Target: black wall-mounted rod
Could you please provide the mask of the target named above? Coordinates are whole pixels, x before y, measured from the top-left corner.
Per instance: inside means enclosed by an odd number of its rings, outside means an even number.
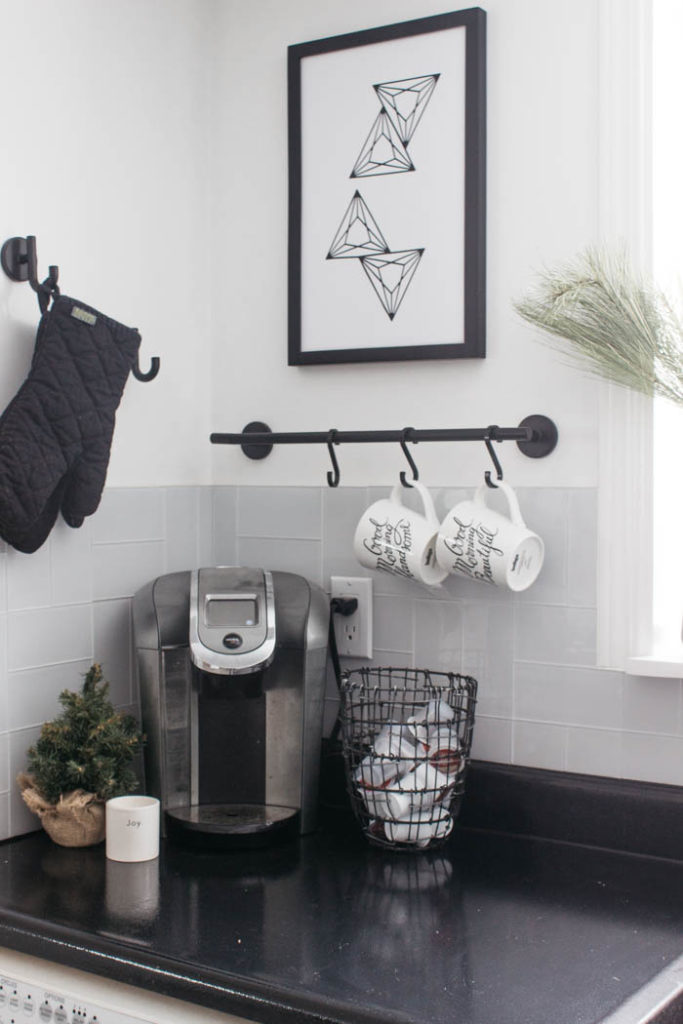
[[[553,451],[557,444],[558,432],[555,423],[543,414],[528,415],[517,427],[504,427],[492,426],[481,428],[427,429],[404,428],[399,430],[334,431],[334,444],[355,443],[399,443],[403,440],[408,442],[515,441],[523,454],[533,458],[545,457]],[[248,424],[241,433],[211,433],[210,438],[211,444],[225,444],[240,445],[245,455],[253,459],[265,458],[276,444],[327,444],[330,438],[330,431],[298,432],[272,432],[265,423],[255,421]]]

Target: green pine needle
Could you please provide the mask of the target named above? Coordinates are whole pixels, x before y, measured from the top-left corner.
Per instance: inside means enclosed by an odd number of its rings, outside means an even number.
[[[593,374],[649,396],[661,396],[683,406],[683,324],[666,296],[651,284],[635,276],[624,254],[610,255],[595,248],[588,248],[573,263],[559,269],[542,272],[536,291],[514,304],[516,310],[526,321],[571,344],[572,348],[566,350],[579,365]]]
[[[133,717],[116,711],[108,698],[109,683],[102,681],[102,668],[95,663],[86,674],[81,692],[63,691],[59,699],[64,710],[54,721],[44,724],[38,741],[28,752],[28,770],[33,777],[35,786],[48,801],[56,804],[61,794],[78,788],[94,793],[102,800],[134,791],[139,784],[131,763],[143,740]]]

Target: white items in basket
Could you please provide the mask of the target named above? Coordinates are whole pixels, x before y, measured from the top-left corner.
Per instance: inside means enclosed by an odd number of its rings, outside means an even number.
[[[369,789],[384,789],[394,781],[399,775],[397,764],[394,760],[370,755],[362,761],[357,770],[355,777],[356,781],[361,787]]]
[[[394,806],[397,812],[392,815],[398,819],[405,819],[408,815],[421,814],[428,810],[437,802],[445,798],[449,793],[450,780],[446,775],[440,772],[429,763],[420,762],[415,769],[400,778],[397,787],[397,794],[399,798]]]
[[[428,731],[425,745],[430,764],[451,779],[464,771],[465,763],[462,748],[456,729],[450,726],[434,726]]]
[[[371,753],[365,757],[356,770],[355,777],[359,795],[368,813],[382,825],[386,837],[391,841],[423,845],[434,839],[446,837],[454,823],[444,806],[437,806],[451,795],[454,781],[464,765],[459,737],[453,725],[455,712],[444,700],[432,700],[409,716],[406,723],[387,722],[375,737]]]
[[[450,813],[444,808],[438,808],[435,813],[429,812],[411,816],[410,820],[402,821],[384,821],[384,831],[387,839],[392,842],[409,843],[422,847],[428,845],[432,840],[446,838],[453,829],[454,821]]]
[[[398,771],[396,761],[370,755],[364,759],[359,766],[355,777],[358,787],[358,791],[369,814],[375,817],[384,818],[392,815],[388,790],[395,782],[398,777]]]
[[[368,841],[375,846],[413,851],[436,847],[446,839],[460,810],[473,729],[477,682],[470,676],[436,670],[381,667],[365,668],[344,673],[341,688],[341,724],[347,787],[353,812]]]
[[[386,724],[375,737],[373,743],[373,752],[375,756],[397,758],[399,763],[399,770],[409,770],[403,767],[403,762],[407,762],[409,767],[415,759],[415,743],[414,736],[409,727],[401,723],[390,722]]]
[[[539,536],[527,528],[522,517],[516,495],[510,486],[501,481],[494,488],[505,495],[509,509],[509,518],[486,505],[486,499],[492,490],[484,483],[476,490],[474,498],[457,504],[446,516],[439,531],[436,546],[438,564],[450,573],[518,592],[525,590],[533,584],[541,570],[544,558],[544,543]]]
[[[423,744],[427,743],[429,733],[435,723],[446,723],[452,721],[455,717],[452,709],[444,700],[431,700],[424,707],[407,719],[408,726],[417,741]]]
[[[437,802],[448,796],[451,782],[450,778],[428,763],[422,762],[403,775],[397,774],[395,764],[393,768],[393,778],[389,773],[391,769],[389,765],[374,765],[370,771],[366,768],[361,774],[365,779],[372,778],[376,785],[371,785],[359,780],[359,793],[369,813],[378,818],[397,820],[403,820],[415,815],[419,815],[428,810]]]

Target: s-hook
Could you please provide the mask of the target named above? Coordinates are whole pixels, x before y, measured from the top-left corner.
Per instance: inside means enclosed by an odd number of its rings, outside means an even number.
[[[401,432],[400,446],[410,466],[412,474],[412,479],[416,482],[419,478],[419,472],[415,463],[407,448],[406,443],[414,431],[413,427],[407,427]],[[407,479],[405,471],[400,471],[400,482],[405,487],[412,487],[412,485]],[[417,441],[412,442],[417,444]]]
[[[333,471],[327,471],[327,480],[328,486],[334,488],[338,486],[340,481],[340,472],[338,462],[332,445],[340,443],[336,439],[337,429],[331,429],[328,434],[327,443],[328,452],[333,466]]]
[[[496,477],[498,481],[503,481],[503,473],[501,465],[494,451],[491,443],[493,440],[500,441],[497,436],[498,428],[495,424],[487,428],[484,440],[488,452],[493,462],[496,472]],[[488,487],[493,488],[498,486],[491,481],[491,473],[488,469],[485,473],[485,482]]]

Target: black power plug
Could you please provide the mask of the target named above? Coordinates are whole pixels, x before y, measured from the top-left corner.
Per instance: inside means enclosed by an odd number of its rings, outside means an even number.
[[[354,613],[358,607],[358,598],[350,598],[332,597],[330,604],[332,612],[334,612],[346,617]]]

